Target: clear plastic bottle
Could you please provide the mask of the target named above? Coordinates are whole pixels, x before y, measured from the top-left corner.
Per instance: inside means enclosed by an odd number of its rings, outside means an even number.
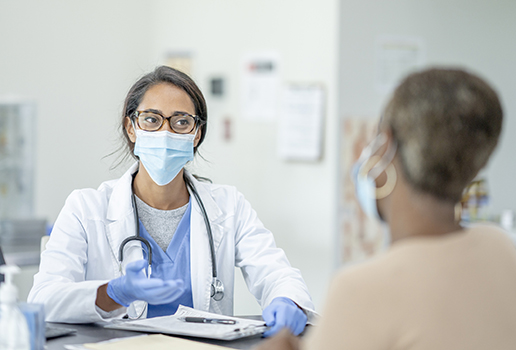
[[[0,273],[5,274],[5,282],[0,285],[0,350],[30,350],[30,335],[26,318],[20,310],[17,304],[17,297],[18,291],[12,280],[14,274],[19,272],[19,267],[12,265],[4,265],[0,267]]]

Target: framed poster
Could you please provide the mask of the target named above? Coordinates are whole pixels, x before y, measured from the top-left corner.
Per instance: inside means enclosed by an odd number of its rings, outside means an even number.
[[[377,133],[378,121],[373,119],[357,118],[346,118],[342,123],[340,141],[341,139],[340,150],[339,205],[338,254],[338,265],[344,265],[362,261],[376,254],[384,249],[385,245],[382,225],[377,220],[369,218],[362,210],[355,195],[355,188],[351,173],[353,165],[358,159],[363,149],[373,140]]]

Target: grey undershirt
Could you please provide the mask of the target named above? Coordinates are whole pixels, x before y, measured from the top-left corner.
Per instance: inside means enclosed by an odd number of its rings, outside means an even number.
[[[179,208],[171,210],[160,210],[152,207],[142,201],[139,197],[135,195],[139,219],[149,234],[164,251],[166,251],[181,220],[188,206],[188,203],[185,205]]]

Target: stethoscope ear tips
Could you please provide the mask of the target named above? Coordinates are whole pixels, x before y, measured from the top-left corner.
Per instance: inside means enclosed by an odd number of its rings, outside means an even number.
[[[219,279],[214,279],[211,286],[211,296],[215,301],[219,301],[223,299],[224,297],[224,287],[222,283]]]

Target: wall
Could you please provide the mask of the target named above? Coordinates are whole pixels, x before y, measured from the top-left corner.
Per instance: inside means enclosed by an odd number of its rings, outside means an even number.
[[[516,100],[514,94],[516,51],[516,25],[513,18],[516,13],[516,3],[510,0],[478,1],[458,0],[449,1],[441,0],[414,1],[404,0],[385,1],[377,0],[373,1],[343,0],[341,8],[340,31],[341,40],[339,66],[340,71],[339,108],[342,116],[347,117],[358,115],[367,118],[378,118],[382,107],[386,102],[387,96],[377,93],[374,88],[375,68],[375,39],[380,35],[384,34],[421,37],[426,44],[427,60],[428,65],[464,66],[488,80],[500,94],[505,114],[504,131],[498,148],[487,169],[488,185],[492,195],[491,212],[498,215],[504,209],[516,210],[513,185],[516,174],[516,162],[512,161],[512,153],[516,146],[513,136],[516,132]]]
[[[148,18],[151,9],[144,2],[119,0],[109,1],[40,1],[30,0],[10,1],[0,0],[0,95],[12,94],[34,99],[37,103],[37,144],[35,184],[35,215],[54,221],[66,198],[74,188],[97,187],[101,182],[117,176],[120,171],[109,172],[114,158],[103,158],[116,149],[117,134],[115,130],[125,94],[133,80],[154,65],[149,60],[149,38],[151,34],[147,25],[137,22],[138,18]]]
[[[274,233],[277,244],[285,250],[292,265],[301,270],[317,306],[321,305],[333,267],[333,248],[335,219],[336,129],[338,1],[285,0],[281,1],[197,0],[193,1],[158,1],[153,17],[153,57],[163,57],[167,51],[188,51],[193,53],[193,76],[207,97],[209,116],[209,130],[207,138],[200,151],[206,161],[198,157],[193,167],[196,173],[211,178],[214,182],[234,185],[246,196],[267,228]],[[242,57],[246,52],[275,51],[279,53],[282,65],[281,82],[321,82],[327,91],[324,157],[317,163],[283,162],[277,156],[278,122],[262,123],[245,121],[241,116],[240,97],[241,80],[240,69]],[[259,310],[243,284],[242,279],[238,279],[236,286],[235,312],[241,314],[257,313]],[[209,95],[208,83],[211,76],[224,76],[229,90],[223,100],[216,100]],[[228,142],[222,140],[224,118],[232,119],[234,138]]]

